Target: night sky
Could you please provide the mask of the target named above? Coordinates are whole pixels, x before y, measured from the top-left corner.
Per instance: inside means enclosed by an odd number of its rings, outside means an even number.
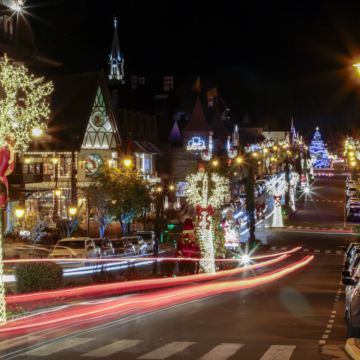
[[[118,0],[88,1],[62,0],[57,2],[49,0],[27,0],[26,5],[41,5],[26,9],[34,16],[31,20],[36,42],[43,53],[64,65],[55,71],[63,73],[84,72],[105,69],[111,47],[114,15],[118,17],[118,30],[121,52],[125,59],[125,76],[129,84],[131,75],[145,76],[146,84],[153,83],[161,88],[163,76],[174,76],[175,86],[191,86],[199,74],[203,85],[216,86],[231,110],[232,121],[240,121],[247,112],[254,123],[260,125],[267,123],[270,130],[284,130],[289,128],[292,115],[296,127],[311,137],[317,125],[328,140],[335,140],[355,129],[360,123],[360,78],[352,64],[360,61],[360,1],[305,1],[208,1]]]

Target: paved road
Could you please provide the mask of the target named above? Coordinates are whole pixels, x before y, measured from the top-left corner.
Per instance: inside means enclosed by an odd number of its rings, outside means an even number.
[[[0,359],[18,358],[23,359],[79,359],[83,358],[130,359],[168,359],[172,360],[187,359],[219,360],[232,359],[262,360],[347,359],[343,349],[346,339],[346,328],[343,320],[344,302],[344,286],[340,284],[340,272],[342,267],[344,248],[356,238],[350,234],[279,231],[267,229],[267,238],[271,248],[269,253],[302,245],[304,249],[281,263],[220,280],[225,281],[259,275],[300,260],[309,254],[314,254],[315,258],[309,265],[275,281],[255,287],[204,298],[144,314],[134,315],[98,324],[92,319],[86,324],[73,324],[72,328],[54,328],[45,332],[32,332],[28,334],[29,338],[10,339],[5,336],[0,338]],[[300,204],[300,209],[290,223],[295,226],[309,222],[311,226],[341,223],[344,203],[344,181],[315,181],[317,198],[339,202],[330,206],[325,202],[312,202]],[[136,299],[137,294],[129,299]],[[219,282],[213,281],[214,286]]]

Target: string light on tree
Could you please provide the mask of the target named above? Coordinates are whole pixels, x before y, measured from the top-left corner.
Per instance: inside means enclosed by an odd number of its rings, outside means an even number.
[[[219,207],[223,202],[224,196],[228,193],[229,185],[229,180],[216,173],[208,174],[203,171],[195,174],[188,175],[186,178],[188,185],[186,189],[186,193],[188,197],[187,201],[196,207],[196,214],[200,217],[201,235],[201,243],[202,253],[201,265],[204,269],[206,273],[215,274],[214,250],[211,226],[212,216],[214,212],[214,207]],[[209,186],[209,181],[211,181],[213,186]]]
[[[298,173],[294,172],[291,173],[290,186],[290,205],[292,210],[294,211],[296,210],[295,205],[295,188],[298,183],[300,178]]]
[[[281,204],[282,196],[288,189],[286,182],[284,178],[284,174],[279,178],[277,187],[276,188],[276,183],[275,181],[271,183],[269,187],[268,194],[273,196],[275,205],[274,203],[273,221],[272,226],[275,227],[284,227],[283,225],[281,209]]]

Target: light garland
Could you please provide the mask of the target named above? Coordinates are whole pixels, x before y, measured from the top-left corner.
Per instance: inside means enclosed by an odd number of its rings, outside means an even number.
[[[299,174],[295,172],[293,172],[291,173],[290,186],[290,205],[293,211],[297,210],[296,209],[295,204],[295,188],[299,181]]]
[[[250,146],[249,144],[245,146],[244,149],[246,153],[248,153],[252,152],[252,149],[251,144]]]
[[[43,84],[44,78],[36,78],[32,75],[27,74],[28,70],[23,66],[15,67],[9,64],[9,61],[6,55],[0,63],[1,70],[0,73],[0,83],[4,89],[5,94],[5,98],[0,101],[0,147],[7,146],[7,140],[12,138],[15,142],[14,151],[18,153],[27,149],[29,142],[33,140],[31,134],[33,129],[37,128],[42,129],[46,129],[45,119],[47,119],[50,112],[49,105],[45,101],[45,97],[51,94],[53,90],[53,86],[52,82]],[[24,94],[25,98],[19,98],[19,93]]]
[[[196,211],[200,218],[199,224],[201,228],[200,245],[203,251],[203,255],[201,260],[201,264],[206,273],[215,274],[215,268],[213,242],[211,227],[211,223],[214,207],[219,207],[223,202],[224,197],[227,193],[229,188],[229,180],[216,173],[212,173],[210,179],[215,185],[210,194],[209,193],[209,174],[204,172],[197,172],[199,173],[188,175],[186,178],[188,185],[185,192],[188,197],[187,201],[191,204],[196,206]]]

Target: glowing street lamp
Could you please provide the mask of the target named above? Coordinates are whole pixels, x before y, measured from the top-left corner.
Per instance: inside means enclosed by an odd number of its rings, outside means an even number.
[[[174,186],[172,185],[170,185],[170,190],[173,191],[174,190]]]
[[[355,153],[351,152],[348,154],[352,157],[355,155],[353,154]]]
[[[161,186],[160,188],[159,186],[157,189],[158,192],[161,192],[162,190]]]
[[[42,134],[43,130],[39,128],[36,128],[32,129],[32,132],[33,136],[38,137]]]
[[[129,167],[132,163],[131,159],[125,159],[124,162],[125,166],[128,167]]]
[[[73,206],[72,205],[69,209],[69,213],[72,215],[75,215],[77,211],[77,208]]]
[[[355,166],[356,164],[356,162],[354,160],[352,163],[351,161],[351,166]]]
[[[268,149],[265,148],[264,151],[265,155],[268,151]]]
[[[353,145],[348,145],[349,150],[350,149],[353,149]]]
[[[58,162],[60,160],[58,159],[60,158],[55,157],[51,159],[55,166]]]
[[[61,194],[61,190],[60,189],[56,189],[55,192],[55,194],[58,198]]]
[[[256,151],[255,153],[254,151],[253,156],[256,157],[257,155]]]
[[[238,164],[239,162],[239,165],[242,161],[242,158],[238,157],[236,160]]]
[[[277,146],[274,146],[273,149],[276,150],[277,150]]]
[[[25,210],[21,207],[17,207],[19,208],[16,208],[15,212],[17,217],[20,218],[22,218],[24,216],[25,212]]]
[[[26,164],[29,164],[31,161],[31,159],[29,158],[25,158],[24,160]]]
[[[214,166],[217,166],[218,165],[218,161],[216,160],[215,160],[212,162]]]

